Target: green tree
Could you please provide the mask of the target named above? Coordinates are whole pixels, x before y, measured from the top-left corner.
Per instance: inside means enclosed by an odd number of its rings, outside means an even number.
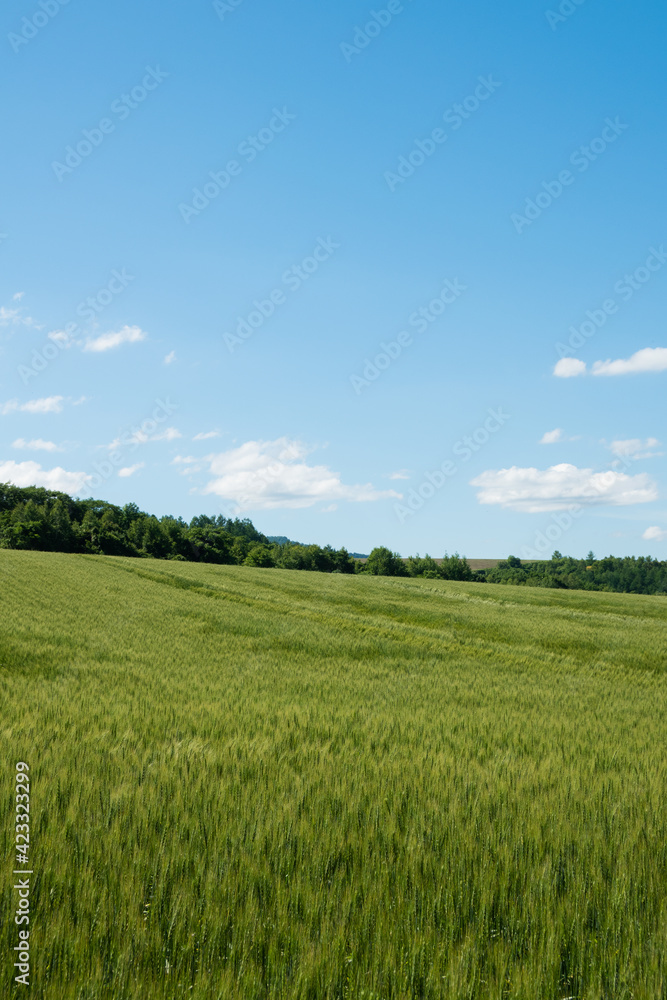
[[[82,543],[85,552],[97,554],[101,551],[99,547],[99,524],[98,519],[93,510],[88,509],[85,514],[81,523],[78,527],[76,532]]]
[[[50,536],[50,546],[53,551],[71,552],[74,543],[74,534],[67,502],[59,497],[51,507],[47,517]]]
[[[7,534],[9,548],[43,550],[49,548],[49,527],[45,511],[35,500],[29,499],[25,502],[20,502],[11,513],[9,530]]]
[[[366,563],[366,572],[372,575],[391,576],[403,576],[407,575],[407,570],[403,561],[400,555],[385,547],[377,547],[372,550]]]
[[[245,560],[245,565],[263,568],[270,568],[275,566],[275,559],[270,547],[267,545],[260,543],[252,545]]]
[[[211,563],[224,564],[232,563],[236,561],[232,553],[233,539],[227,532],[216,527],[210,522],[201,526],[189,527],[187,537],[196,561]]]
[[[409,557],[406,564],[409,575],[413,577],[417,577],[436,578],[441,575],[439,568],[436,562],[430,555],[426,554],[422,559],[418,554],[416,557]]]
[[[443,579],[461,581],[473,581],[474,575],[465,557],[460,557],[458,553],[448,556],[446,552],[440,567],[440,575]]]

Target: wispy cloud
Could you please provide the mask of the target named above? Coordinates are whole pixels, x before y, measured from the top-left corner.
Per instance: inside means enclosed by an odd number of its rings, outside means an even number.
[[[410,470],[403,469],[394,472],[390,474],[388,478],[395,481],[398,480],[409,480],[411,476]]]
[[[168,442],[182,438],[184,436],[175,428],[171,427],[160,433],[151,436],[149,440],[154,441],[166,441]]]
[[[651,526],[645,530],[642,536],[643,540],[654,541],[667,541],[667,530],[661,528],[657,526]]]
[[[141,462],[128,467],[121,468],[118,472],[118,476],[122,478],[128,478],[141,469],[145,466],[145,463]]]
[[[4,306],[0,306],[0,326],[5,326],[12,325],[18,321],[19,313],[19,309],[8,309]]]
[[[164,359],[163,363],[166,365],[170,365],[176,358],[176,354],[175,350],[167,354]]]
[[[4,306],[0,306],[0,327],[20,326],[21,325],[41,329],[31,316],[25,316],[22,307],[8,308]],[[20,302],[23,296],[23,291],[12,295],[12,301]]]
[[[655,438],[651,437],[644,440],[638,439],[616,440],[611,443],[609,447],[613,454],[621,458],[629,458],[633,460],[637,460],[654,457],[659,457],[661,453],[652,450],[660,446],[660,441]]]
[[[137,430],[130,435],[116,438],[106,446],[110,451],[114,451],[123,446],[137,444],[145,444],[151,442],[167,441],[168,442],[182,438],[182,433],[173,427],[159,433],[150,435],[141,430]]]
[[[199,463],[203,460],[192,456],[182,456],[178,455],[172,460],[172,464],[182,467],[178,470],[180,475],[186,476],[200,472],[203,468]],[[208,456],[209,461],[212,456]]]
[[[145,339],[147,335],[139,326],[125,326],[117,332],[109,332],[92,339],[88,339],[84,346],[84,351],[93,352],[103,352],[114,349],[126,343],[136,343]]]
[[[51,396],[21,403],[17,400],[12,400],[0,405],[0,415],[5,415],[15,412],[25,412],[34,414],[55,413],[62,413],[64,396]]]
[[[656,484],[645,473],[631,476],[615,471],[595,472],[591,469],[580,469],[573,465],[563,463],[544,470],[514,467],[507,469],[486,471],[471,481],[471,485],[478,487],[478,501],[483,504],[496,504],[509,509],[531,513],[565,509],[573,504],[623,506],[654,501],[658,495]]]
[[[216,438],[220,436],[220,432],[216,431],[210,431],[208,432],[201,432],[197,434],[193,437],[193,441],[202,441],[211,439]]]
[[[48,333],[47,337],[55,343],[62,347],[67,349],[73,346],[77,342],[71,333],[69,333],[64,330],[55,330]]]
[[[50,452],[64,451],[64,449],[53,442],[40,439],[35,439],[28,441],[22,438],[18,438],[13,442],[12,447],[24,450],[40,450]]]

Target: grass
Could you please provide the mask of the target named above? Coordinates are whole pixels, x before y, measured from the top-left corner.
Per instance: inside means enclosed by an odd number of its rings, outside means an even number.
[[[0,800],[5,876],[0,887],[0,946],[7,957],[17,942],[13,885],[13,764],[24,759],[31,766],[31,996],[56,1000],[227,1000],[407,1000],[414,997],[465,1000],[664,1000],[667,996],[667,832],[665,755],[667,604],[662,598],[400,579],[354,577],[86,556],[0,551],[0,744],[6,765]],[[22,996],[9,960],[0,969],[0,996]]]

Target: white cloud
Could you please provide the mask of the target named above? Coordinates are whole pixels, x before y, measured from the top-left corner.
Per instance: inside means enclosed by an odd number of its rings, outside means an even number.
[[[570,358],[566,357],[559,360],[555,366],[553,375],[564,378],[575,377],[586,373],[586,366],[584,362],[574,358]]]
[[[172,351],[164,357],[164,365],[170,365],[176,358],[176,351]]]
[[[109,451],[115,451],[120,447],[133,444],[141,444],[145,443],[149,440],[148,435],[139,430],[127,437],[124,435],[115,439],[106,446]],[[98,447],[104,447],[103,445]]]
[[[645,473],[631,476],[615,471],[594,473],[592,469],[580,469],[570,464],[559,464],[544,470],[514,467],[507,469],[486,471],[471,481],[471,485],[479,488],[478,499],[481,504],[498,504],[506,508],[532,513],[564,509],[574,504],[623,506],[655,500],[658,495],[655,483]]]
[[[119,437],[113,440],[110,444],[106,446],[110,451],[115,451],[121,446],[133,444],[145,444],[149,442],[172,441],[181,438],[182,434],[175,428],[167,428],[166,430],[158,434],[149,435],[140,429],[135,431],[132,435],[128,436]]]
[[[296,441],[281,438],[271,442],[250,441],[237,448],[207,457],[214,477],[203,490],[203,494],[214,494],[226,500],[235,501],[241,510],[288,508],[296,509],[310,507],[319,502],[345,501],[354,502],[368,502],[388,498],[401,498],[395,491],[378,491],[371,484],[347,486],[341,482],[339,474],[324,466],[309,466],[304,460],[311,449]]]
[[[544,444],[551,444],[556,443],[562,440],[563,433],[562,429],[558,428],[551,431],[545,432],[539,443]]]
[[[628,359],[607,360],[594,362],[590,374],[597,376],[612,376],[651,372],[659,372],[667,370],[667,348],[646,348],[636,352]],[[586,374],[587,370],[586,365],[583,361],[573,358],[561,358],[554,367],[554,375],[565,378],[573,377]]]
[[[203,467],[197,463],[203,460],[190,456],[182,456],[178,455],[172,460],[172,464],[184,466],[178,470],[180,475],[186,476],[200,472]],[[209,461],[212,456],[208,456]]]
[[[659,456],[661,454],[652,450],[660,445],[660,441],[652,437],[643,441],[640,439],[619,440],[613,441],[609,447],[612,453],[620,457],[630,458],[636,460]]]
[[[84,351],[95,352],[102,352],[116,348],[125,343],[132,343],[144,340],[148,335],[137,326],[125,326],[117,332],[110,332],[93,339],[89,339],[84,346]]]
[[[667,541],[667,531],[657,526],[651,526],[643,533],[642,537],[644,540],[655,541]]]
[[[0,415],[6,415],[12,412],[26,412],[35,414],[40,413],[60,413],[63,409],[62,404],[64,397],[60,396],[53,396],[29,401],[25,403],[21,404],[16,400],[12,400],[0,405]]]
[[[9,308],[0,305],[0,327],[15,326],[24,325],[30,327],[34,327],[37,329],[41,329],[30,316],[24,316],[20,307],[7,309]],[[20,301],[24,293],[17,293],[12,296],[13,301]]]
[[[145,466],[145,463],[141,462],[128,467],[121,468],[118,472],[118,476],[122,478],[129,478],[136,472]]]
[[[70,334],[63,330],[55,330],[47,334],[47,337],[64,348],[69,348],[75,344],[76,342],[75,338]]]
[[[18,438],[13,442],[12,447],[19,449],[36,450],[41,450],[49,452],[61,451],[64,450],[53,442],[40,439],[35,439],[28,441],[22,438]]]
[[[168,442],[182,438],[183,435],[177,429],[172,427],[173,428],[168,428],[164,431],[158,434],[152,435],[148,440],[155,441],[168,441]]]
[[[221,432],[215,431],[210,431],[208,432],[201,432],[193,437],[193,441],[201,441],[219,437]]]
[[[5,326],[12,325],[18,322],[19,312],[21,312],[17,309],[10,310],[3,306],[0,309],[0,326]]]
[[[600,361],[595,362],[592,369],[592,374],[600,376],[610,376],[651,372],[659,372],[667,370],[667,348],[645,348],[637,352],[627,359]]]
[[[70,472],[58,467],[49,470],[43,469],[38,463],[31,461],[17,463],[13,461],[0,463],[0,481],[9,482],[20,487],[37,486],[68,493],[73,495],[82,489],[91,478],[88,474],[81,472]]]
[[[62,408],[63,396],[52,396],[50,397],[33,400],[19,406],[19,410],[26,412],[37,414],[50,413],[58,413],[62,412]]]
[[[394,472],[388,476],[390,480],[406,480],[410,479],[411,475],[411,471],[404,469]]]

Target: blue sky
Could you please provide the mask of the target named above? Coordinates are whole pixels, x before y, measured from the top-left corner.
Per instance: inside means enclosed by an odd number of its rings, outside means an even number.
[[[667,11],[654,0],[634,9],[613,1],[439,4],[432,0],[277,5],[258,0],[181,5],[7,0],[0,16],[3,148],[0,172],[0,478],[188,517],[200,512],[248,515],[264,532],[364,551],[383,543],[404,554],[458,552],[474,557],[594,552],[667,556],[665,386],[667,382],[664,33]]]

